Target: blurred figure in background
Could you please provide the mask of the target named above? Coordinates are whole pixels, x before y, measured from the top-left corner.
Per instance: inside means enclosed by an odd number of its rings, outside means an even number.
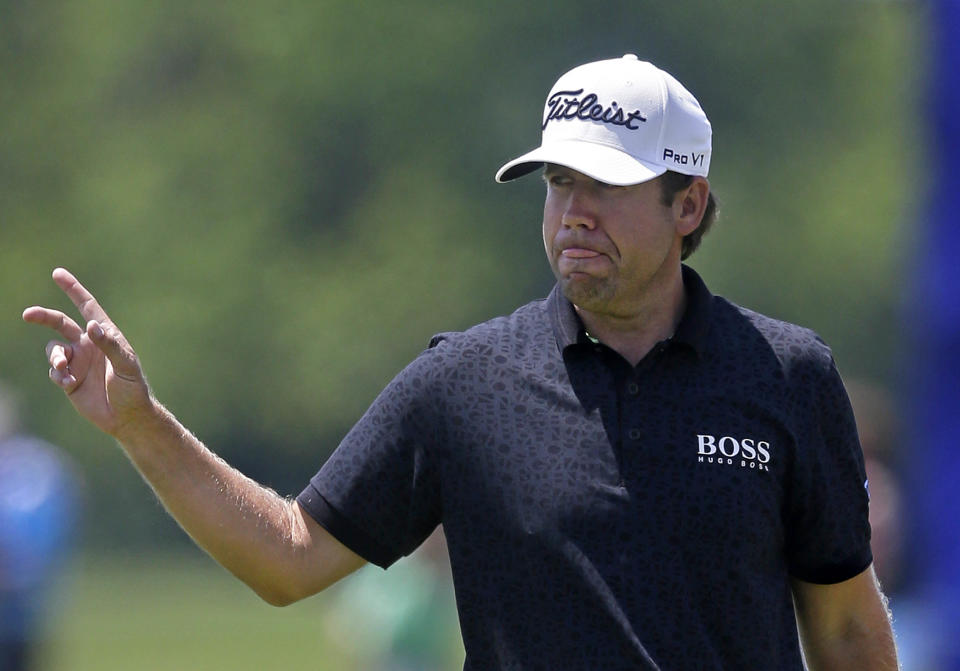
[[[325,624],[329,631],[331,640],[363,641],[355,646],[355,667],[371,671],[441,671],[462,667],[465,655],[461,641],[450,566],[444,534],[440,526],[415,552],[399,561],[386,572],[371,566],[364,567],[349,580],[336,586],[335,603],[328,611],[329,616]]]
[[[869,515],[872,533],[871,544],[877,576],[889,594],[903,587],[904,574],[903,568],[904,521],[902,477],[899,472],[898,463],[901,456],[898,451],[900,422],[894,403],[885,389],[860,381],[853,381],[847,385],[854,411],[863,452],[870,493]]]
[[[72,466],[60,450],[45,441],[17,432],[17,409],[13,394],[7,387],[0,385],[0,671],[26,671],[40,668],[40,654],[45,638],[45,624],[53,599],[52,591],[71,551],[80,508],[79,481]]]
[[[863,451],[870,492],[869,515],[872,534],[871,545],[877,575],[892,605],[898,654],[903,669],[911,671],[948,671],[933,659],[941,626],[931,615],[924,601],[916,596],[915,571],[911,561],[911,550],[907,541],[910,517],[917,512],[908,508],[905,486],[902,422],[902,415],[891,394],[884,388],[856,380],[847,384]]]

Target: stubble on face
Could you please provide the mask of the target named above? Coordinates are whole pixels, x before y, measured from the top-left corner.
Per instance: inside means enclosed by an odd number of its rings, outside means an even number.
[[[561,274],[558,269],[554,266],[554,274],[565,297],[572,303],[580,308],[596,312],[605,312],[619,293],[616,280],[610,276],[602,277],[581,273]]]

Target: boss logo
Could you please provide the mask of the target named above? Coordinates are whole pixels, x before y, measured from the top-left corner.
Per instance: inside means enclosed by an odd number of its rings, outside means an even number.
[[[768,464],[771,460],[771,444],[767,441],[750,438],[737,438],[730,436],[715,436],[708,434],[698,434],[698,463],[720,464],[762,470],[769,470]]]

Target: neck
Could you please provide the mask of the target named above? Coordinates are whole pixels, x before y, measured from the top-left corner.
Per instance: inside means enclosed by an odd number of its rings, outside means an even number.
[[[685,311],[686,298],[679,264],[676,271],[647,289],[643,296],[622,313],[594,312],[574,305],[588,333],[616,351],[634,366],[642,360],[658,343],[672,337]]]

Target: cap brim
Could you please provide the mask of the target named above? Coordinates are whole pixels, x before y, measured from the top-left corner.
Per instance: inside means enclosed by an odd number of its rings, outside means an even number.
[[[559,141],[541,146],[505,164],[496,174],[496,182],[507,182],[535,171],[544,164],[549,163],[566,167],[608,184],[622,186],[642,183],[663,174],[668,168],[642,161],[614,147],[581,141]]]

